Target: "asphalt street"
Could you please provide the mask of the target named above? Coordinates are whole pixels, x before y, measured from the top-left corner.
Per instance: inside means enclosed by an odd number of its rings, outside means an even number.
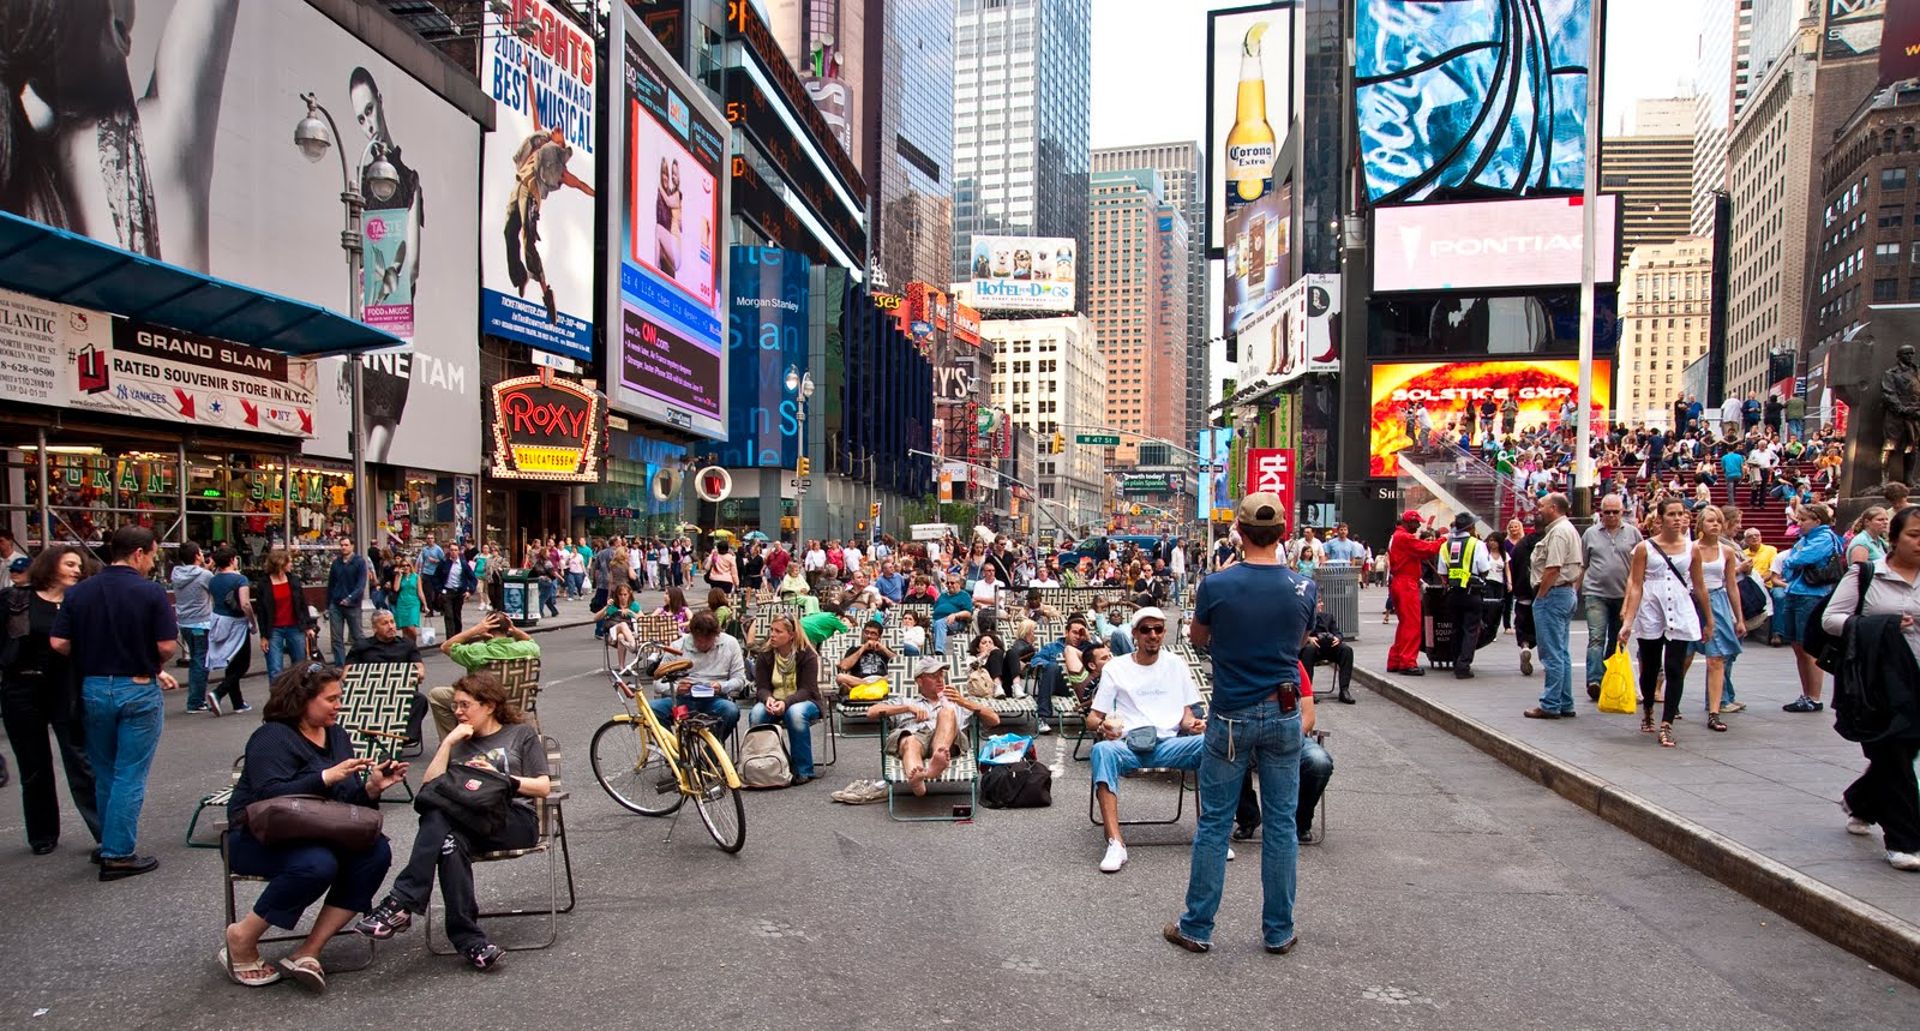
[[[141,847],[162,857],[159,872],[110,885],[95,882],[76,817],[60,850],[44,859],[27,853],[14,788],[0,793],[0,952],[11,974],[0,983],[0,1027],[196,1029],[361,1026],[496,1029],[680,1026],[740,1028],[959,1026],[1127,1029],[1299,1027],[1913,1028],[1919,993],[1604,823],[1375,695],[1321,709],[1335,759],[1328,840],[1302,850],[1298,951],[1274,958],[1259,948],[1257,858],[1249,847],[1231,867],[1214,953],[1189,956],[1159,939],[1184,894],[1190,825],[1135,829],[1131,865],[1113,877],[1095,871],[1104,842],[1087,820],[1087,765],[1064,760],[1060,738],[1041,743],[1059,770],[1051,810],[985,811],[967,825],[890,823],[884,805],[850,808],[830,802],[829,791],[878,770],[873,740],[847,741],[822,782],[748,797],[748,845],[737,857],[718,852],[690,812],[672,825],[619,810],[592,780],[585,753],[590,732],[617,708],[587,631],[547,633],[542,723],[567,749],[567,815],[580,901],[549,951],[512,953],[497,973],[481,975],[426,951],[422,925],[381,948],[369,971],[336,973],[323,1000],[285,984],[255,991],[228,984],[213,963],[221,928],[219,854],[180,844],[193,801],[219,783],[255,723],[252,716],[186,717],[175,694],[145,808]],[[540,859],[481,867],[482,896],[529,899],[542,888]],[[1131,784],[1122,793],[1123,815],[1171,803],[1167,789]],[[415,822],[408,807],[385,809],[396,853],[404,856]],[[494,925],[503,943],[531,928]],[[449,680],[450,664],[435,656],[434,680]]]

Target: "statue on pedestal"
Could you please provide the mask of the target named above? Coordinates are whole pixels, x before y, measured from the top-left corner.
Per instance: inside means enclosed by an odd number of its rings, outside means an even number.
[[[1881,376],[1880,387],[1883,409],[1881,457],[1882,474],[1887,481],[1896,480],[1920,486],[1920,365],[1912,345],[1903,344],[1897,349],[1895,363]]]

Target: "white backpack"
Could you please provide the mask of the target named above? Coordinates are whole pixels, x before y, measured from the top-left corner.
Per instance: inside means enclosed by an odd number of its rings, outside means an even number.
[[[769,723],[750,727],[743,741],[739,771],[743,785],[750,789],[773,789],[790,787],[792,777],[791,767],[786,747],[778,726]]]

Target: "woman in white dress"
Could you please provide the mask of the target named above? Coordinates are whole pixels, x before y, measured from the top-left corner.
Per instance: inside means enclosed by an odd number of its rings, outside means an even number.
[[[1686,535],[1687,514],[1683,501],[1670,496],[1658,503],[1658,533],[1634,548],[1622,612],[1632,616],[1619,633],[1619,644],[1625,648],[1630,638],[1637,639],[1644,732],[1655,732],[1654,704],[1664,670],[1665,692],[1657,740],[1662,747],[1673,747],[1672,724],[1677,717],[1692,643],[1711,636],[1714,628],[1701,556]]]

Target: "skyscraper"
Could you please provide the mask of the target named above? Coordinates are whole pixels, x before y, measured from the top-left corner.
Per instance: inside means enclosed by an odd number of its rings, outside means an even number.
[[[1749,52],[1754,0],[1704,0],[1695,77],[1696,111],[1690,234],[1709,238],[1713,231],[1714,194],[1728,190],[1728,140],[1736,114],[1744,107],[1750,84]]]
[[[1112,427],[1167,440],[1186,448],[1187,291],[1185,277],[1189,239],[1185,216],[1165,199],[1165,188],[1159,174],[1150,168],[1092,174],[1089,242],[1082,270],[1093,286],[1082,302],[1096,329],[1107,372],[1107,417]],[[1135,460],[1137,442],[1128,441],[1118,450],[1121,463]]]
[[[1683,369],[1708,352],[1712,281],[1712,246],[1709,240],[1690,237],[1634,248],[1621,278],[1620,299],[1621,329],[1614,396],[1616,408],[1623,422],[1671,426],[1672,401],[1683,392]]]
[[[881,32],[869,34],[868,53],[877,53],[877,72],[869,70],[869,125],[864,170],[872,197],[869,215],[870,266],[889,289],[898,292],[907,282],[920,281],[944,287],[949,280],[953,234],[953,159],[954,155],[953,0],[881,0]]]
[[[1005,234],[1068,237],[1077,240],[1077,254],[1087,252],[1091,23],[1090,0],[955,0],[953,49],[954,221],[951,270],[955,279],[966,278],[975,234]],[[1088,282],[1087,261],[1077,268],[1077,294],[1084,297]]]
[[[1694,145],[1691,129],[1692,98],[1641,99],[1637,105],[1634,134],[1606,139],[1602,152],[1602,189],[1621,196],[1622,222],[1621,252],[1630,253],[1643,244],[1666,244],[1688,235],[1691,215]],[[1674,117],[1678,112],[1690,116],[1685,122]]]
[[[1166,201],[1182,212],[1191,236],[1187,250],[1186,300],[1187,304],[1185,432],[1174,439],[1185,448],[1198,430],[1206,424],[1207,391],[1210,378],[1207,343],[1207,268],[1205,249],[1199,235],[1204,224],[1205,197],[1202,188],[1206,155],[1196,141],[1096,149],[1092,151],[1091,171],[1097,173],[1149,168],[1159,173],[1166,190]]]

